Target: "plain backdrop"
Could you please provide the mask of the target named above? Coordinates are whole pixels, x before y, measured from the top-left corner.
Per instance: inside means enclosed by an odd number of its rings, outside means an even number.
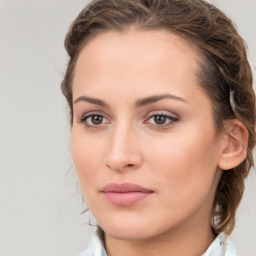
[[[59,88],[68,59],[63,46],[64,37],[71,22],[88,1],[82,0],[0,0],[0,161],[1,165],[0,178],[0,256],[43,255],[48,256],[63,255],[73,255],[86,248],[90,236],[94,229],[88,225],[88,214],[80,214],[84,208],[71,158],[69,146],[69,137],[68,108]],[[236,228],[232,235],[242,256],[256,256],[256,184],[255,171],[253,170],[246,183],[246,191],[238,212]],[[248,43],[250,60],[255,72],[256,62],[256,0],[211,0],[233,19],[243,37]]]

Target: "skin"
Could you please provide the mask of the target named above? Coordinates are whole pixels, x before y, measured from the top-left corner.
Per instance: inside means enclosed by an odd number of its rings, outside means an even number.
[[[132,28],[122,33],[111,31],[99,35],[85,45],[78,58],[73,82],[74,120],[72,128],[71,145],[73,158],[86,204],[104,231],[107,252],[109,256],[144,255],[202,255],[215,237],[211,230],[210,220],[214,195],[222,172],[218,165],[223,161],[223,152],[228,153],[227,146],[228,141],[227,136],[222,136],[215,131],[211,101],[201,88],[197,77],[199,58],[194,48],[180,37],[163,30],[142,31]],[[108,202],[100,191],[102,187],[112,182],[119,183],[130,182],[144,187],[153,191],[152,195],[136,204],[128,207],[116,206]],[[138,100],[153,96],[167,94],[173,96],[137,107]],[[153,115],[171,116],[159,125]],[[107,106],[98,105],[99,101],[88,101],[81,97],[95,98],[103,101]],[[101,118],[99,122],[95,122],[97,116]]]

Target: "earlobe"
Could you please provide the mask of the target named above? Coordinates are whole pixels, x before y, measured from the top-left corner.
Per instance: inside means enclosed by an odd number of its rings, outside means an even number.
[[[223,146],[220,157],[218,163],[218,167],[223,170],[226,170],[234,168],[238,166],[245,159],[247,154],[248,138],[248,132],[246,128],[241,122],[236,119],[235,120],[231,120],[226,123],[225,126],[225,133],[223,137]]]

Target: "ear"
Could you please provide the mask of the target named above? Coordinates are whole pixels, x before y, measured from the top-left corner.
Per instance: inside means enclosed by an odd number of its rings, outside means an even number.
[[[231,169],[238,166],[245,159],[247,155],[248,139],[248,131],[244,125],[239,121],[236,119],[232,120],[229,120],[225,125],[225,129],[223,137],[223,145],[220,157],[218,163],[218,167],[223,170],[226,170]]]

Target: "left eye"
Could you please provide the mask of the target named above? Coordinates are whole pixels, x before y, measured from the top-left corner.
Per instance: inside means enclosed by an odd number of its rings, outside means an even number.
[[[176,121],[178,121],[178,118],[167,115],[160,114],[156,114],[151,116],[150,117],[147,121],[147,123],[152,124],[150,125],[162,126],[166,126],[172,124]]]

